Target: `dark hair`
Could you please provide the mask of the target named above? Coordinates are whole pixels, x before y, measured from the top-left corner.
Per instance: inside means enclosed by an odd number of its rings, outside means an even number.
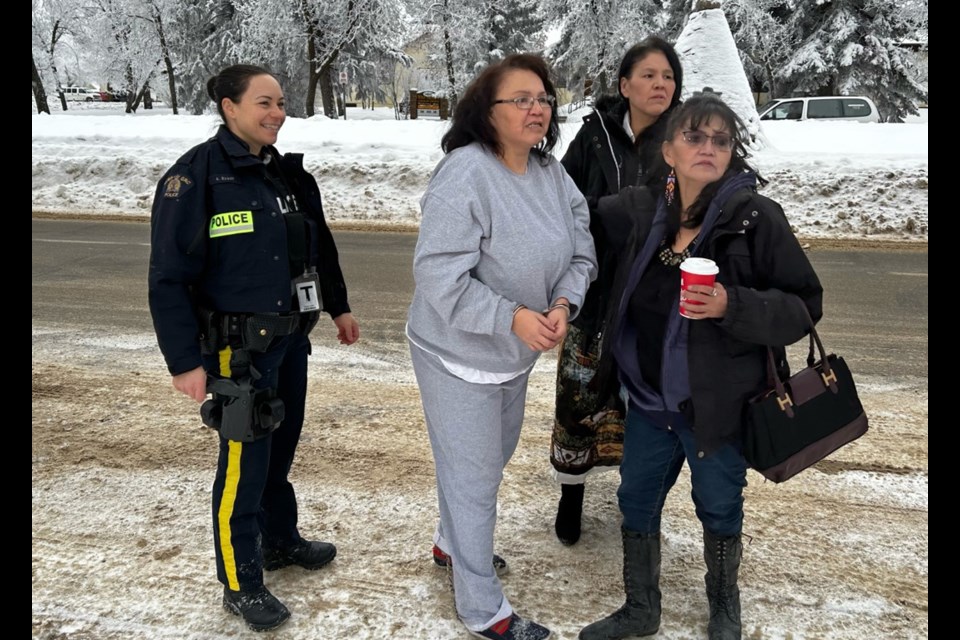
[[[216,75],[207,80],[207,94],[216,104],[217,109],[222,119],[226,120],[222,105],[222,99],[227,98],[239,103],[241,96],[247,91],[251,77],[262,75],[269,75],[275,78],[271,72],[262,67],[254,65],[239,64],[224,68]]]
[[[693,228],[701,224],[711,201],[726,180],[731,177],[747,171],[757,174],[757,181],[761,186],[767,183],[747,161],[749,154],[743,142],[748,136],[746,127],[740,117],[716,94],[704,93],[689,98],[673,111],[667,121],[664,136],[664,142],[672,141],[684,126],[695,129],[714,118],[720,118],[732,138],[731,160],[728,169],[720,179],[705,186],[695,202],[688,205],[689,215],[683,226]],[[678,189],[678,195],[668,207],[668,236],[672,236],[679,229],[681,206]]]
[[[683,71],[677,52],[671,44],[661,37],[652,35],[631,47],[623,56],[619,69],[617,90],[622,100],[627,103],[627,98],[621,93],[619,87],[620,79],[629,78],[635,65],[652,53],[659,52],[665,56],[673,72],[676,85],[668,110],[679,104],[682,89]]]
[[[549,77],[549,68],[541,57],[531,54],[513,54],[496,63],[487,66],[468,86],[456,107],[451,126],[441,139],[441,148],[447,153],[477,141],[484,147],[499,156],[504,151],[490,120],[490,114],[496,94],[505,75],[514,70],[525,70],[533,72],[540,78],[547,94],[556,98],[556,90]],[[557,105],[551,110],[550,121],[546,135],[539,145],[532,150],[542,159],[546,160],[559,139],[559,119]]]

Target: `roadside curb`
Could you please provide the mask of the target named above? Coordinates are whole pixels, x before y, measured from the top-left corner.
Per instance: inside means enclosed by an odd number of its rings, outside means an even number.
[[[797,236],[804,250],[832,249],[877,250],[928,251],[928,241],[897,238],[878,238],[862,236],[853,237],[833,238]],[[90,212],[62,212],[33,210],[32,217],[38,219],[95,220],[115,222],[149,223],[150,218],[148,214],[113,214]],[[384,221],[328,220],[327,224],[331,229],[347,231],[376,232],[417,233],[419,228],[415,224]]]

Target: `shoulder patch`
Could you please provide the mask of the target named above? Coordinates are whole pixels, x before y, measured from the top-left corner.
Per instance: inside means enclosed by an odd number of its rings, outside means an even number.
[[[190,189],[193,185],[193,180],[184,175],[177,174],[167,177],[164,182],[164,198],[177,198]]]

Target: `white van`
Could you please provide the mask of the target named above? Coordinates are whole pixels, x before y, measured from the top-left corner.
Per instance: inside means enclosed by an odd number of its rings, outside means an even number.
[[[62,89],[66,101],[101,101],[101,97],[99,92],[94,90],[81,87],[63,87]]]
[[[794,120],[818,119],[823,120],[841,120],[863,122],[880,122],[879,113],[871,98],[860,96],[819,96],[775,99],[766,103],[758,109],[761,121]]]

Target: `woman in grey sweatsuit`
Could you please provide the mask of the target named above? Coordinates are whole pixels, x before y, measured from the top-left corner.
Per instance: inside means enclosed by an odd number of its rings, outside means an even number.
[[[453,122],[441,145],[446,154],[436,168],[421,202],[422,218],[414,259],[415,293],[408,315],[407,332],[436,467],[440,520],[434,536],[434,561],[452,567],[456,606],[459,618],[474,636],[496,639],[544,639],[551,633],[546,628],[517,616],[504,595],[495,570],[505,565],[498,556],[492,563],[498,492],[504,468],[518,444],[529,373],[541,353],[558,345],[597,270],[586,201],[560,164],[550,154],[559,134],[555,92],[545,64],[537,55],[517,54],[485,69],[469,86],[459,102]]]

